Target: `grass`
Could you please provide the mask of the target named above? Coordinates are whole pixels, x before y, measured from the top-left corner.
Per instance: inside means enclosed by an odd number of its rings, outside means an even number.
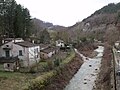
[[[31,74],[32,73],[28,73],[12,72],[0,72],[0,90],[22,90],[29,86],[38,87],[35,85],[39,85],[37,86],[41,85],[41,88],[49,82],[46,81],[50,81],[48,80],[56,74],[55,72],[57,72],[53,69],[54,70],[51,70],[47,72],[42,72]],[[67,59],[66,57],[63,61],[62,59],[61,65],[62,63],[63,65],[70,62],[75,55],[75,53],[73,50],[68,56],[67,54]],[[42,69],[41,70],[48,66],[48,62],[40,62],[38,65],[38,69]],[[33,90],[35,89],[30,89]],[[58,66],[57,68],[59,68]],[[28,88],[27,90],[29,90]]]
[[[0,72],[0,77],[11,78],[19,75],[20,73],[13,72],[15,73],[11,72]]]
[[[4,65],[2,64],[0,64],[0,70],[3,71],[4,69]]]
[[[69,53],[71,54],[69,55],[68,56],[65,60],[63,60],[61,64],[66,64],[70,62],[75,56],[75,52],[73,51]]]
[[[57,72],[59,72],[59,69],[60,67],[56,67],[56,70],[53,69],[53,70],[50,71],[48,72],[43,73],[42,75],[39,76],[31,81],[30,83],[28,84],[28,87],[26,85],[25,90],[43,90],[45,86],[47,86],[50,83],[49,80],[50,80],[50,78],[51,78],[57,74]],[[61,64],[64,65],[70,62],[70,61],[73,60],[74,57],[75,57],[75,52],[73,51],[69,54],[65,60],[63,60],[63,62]],[[43,63],[43,66],[45,63]],[[57,71],[56,71],[57,70]]]
[[[49,79],[55,75],[55,73],[53,69],[52,71],[46,72],[36,78],[32,80],[31,81],[28,85],[29,86],[25,86],[24,89],[25,90],[41,90],[42,89],[49,83]]]
[[[25,73],[15,72],[8,72],[2,71],[4,72],[0,72],[0,78],[4,77],[2,78],[9,78],[7,79],[11,78],[15,78],[28,77],[33,77],[33,75],[29,73]]]
[[[11,72],[0,72],[0,90],[23,90],[20,88],[24,86],[25,84],[26,86],[26,83],[30,81],[30,80],[34,78],[35,77],[31,74],[27,73]]]

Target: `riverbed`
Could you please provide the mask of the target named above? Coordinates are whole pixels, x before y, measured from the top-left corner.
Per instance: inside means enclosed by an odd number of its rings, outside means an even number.
[[[80,69],[78,71],[70,81],[69,83],[64,90],[92,90],[95,86],[95,81],[97,77],[98,72],[99,74],[100,65],[101,67],[101,62],[104,50],[104,47],[102,46],[98,46],[98,48],[94,51],[98,52],[97,56],[93,57],[95,58],[90,58],[86,57],[77,51],[77,49],[74,50],[83,58],[84,62]]]

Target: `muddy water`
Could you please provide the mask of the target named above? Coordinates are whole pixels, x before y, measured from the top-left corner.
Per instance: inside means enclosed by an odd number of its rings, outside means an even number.
[[[98,72],[99,74],[99,69],[101,65],[101,60],[103,55],[104,47],[100,46],[99,45],[98,49],[94,50],[98,52],[98,55],[97,56],[93,58],[88,58],[87,56],[87,58],[83,55],[79,53],[82,58],[83,58],[84,62],[80,69],[78,71],[75,75],[70,81],[69,83],[64,90],[92,90],[95,86],[95,81],[97,77]],[[75,51],[78,53],[76,49]]]

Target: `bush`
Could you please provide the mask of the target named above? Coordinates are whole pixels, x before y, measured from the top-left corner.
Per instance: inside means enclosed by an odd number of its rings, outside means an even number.
[[[48,70],[52,70],[54,68],[53,61],[52,60],[48,60],[47,62],[48,66]]]
[[[56,75],[56,73],[52,71],[50,72],[44,73],[44,74],[40,76],[35,79],[34,79],[29,83],[28,87],[25,87],[24,90],[43,90],[45,87],[46,86],[50,83],[50,78],[51,78]]]
[[[34,67],[30,67],[30,68],[29,72],[32,73],[36,73],[36,71]]]
[[[54,64],[55,68],[56,67],[60,65],[60,60],[59,59],[55,59]]]
[[[56,77],[54,76],[61,75],[62,75],[62,71],[66,70],[65,69],[66,64],[69,63],[72,59],[73,61],[74,55],[75,57],[75,53],[73,52],[71,52],[70,56],[66,58],[64,62],[63,61],[60,67],[60,64],[60,59],[56,59],[53,64],[53,61],[50,60],[47,62],[48,66],[47,64],[48,68],[47,66],[48,69],[53,69],[54,65],[57,66],[59,66],[59,67],[56,67],[55,69],[48,72],[44,73],[38,77],[32,80],[29,84],[29,85],[24,88],[24,90],[47,90],[45,89],[46,87],[46,86],[50,84],[52,79]]]

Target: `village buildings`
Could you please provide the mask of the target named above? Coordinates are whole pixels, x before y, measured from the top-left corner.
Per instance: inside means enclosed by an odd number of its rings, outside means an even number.
[[[56,42],[56,46],[52,46],[49,44],[36,44],[26,41],[25,41],[21,38],[7,38],[3,40],[2,41],[2,45],[0,47],[0,71],[2,67],[2,70],[8,71],[12,71],[19,70],[19,68],[24,67],[32,67],[32,66],[37,64],[40,60],[44,60],[48,59],[52,57],[59,52],[60,48],[61,47],[65,47],[64,42],[61,40],[57,40]]]
[[[4,69],[8,71],[14,71],[15,69],[19,69],[19,67],[29,67],[38,62],[39,62],[40,58],[40,49],[39,45],[31,43],[27,41],[25,41],[21,39],[11,39],[13,38],[9,39],[11,38],[5,40],[4,39],[3,44],[0,48],[0,63],[4,65]]]

